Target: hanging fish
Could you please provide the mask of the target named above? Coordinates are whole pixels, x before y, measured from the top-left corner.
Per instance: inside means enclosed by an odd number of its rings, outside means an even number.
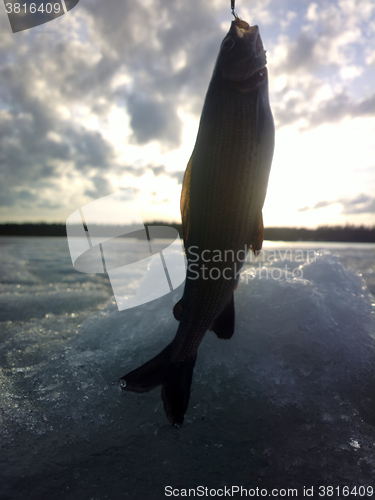
[[[235,318],[233,294],[238,282],[239,274],[249,247],[256,253],[261,249],[263,238],[262,208],[264,203],[274,147],[274,125],[268,97],[268,75],[266,67],[266,55],[257,26],[252,26],[235,16],[230,29],[223,41],[205,100],[195,146],[184,176],[181,200],[181,210],[184,242],[188,265],[183,298],[174,306],[174,315],[180,322],[175,338],[162,352],[142,366],[124,376],[119,382],[124,391],[145,392],[161,385],[165,412],[171,423],[177,425],[182,424],[188,405],[194,367],[199,346],[207,330],[213,330],[220,339],[228,339],[234,334]]]

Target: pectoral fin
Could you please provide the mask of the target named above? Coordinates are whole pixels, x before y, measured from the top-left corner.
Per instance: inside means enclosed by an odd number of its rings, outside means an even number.
[[[235,320],[234,299],[232,294],[230,299],[223,310],[221,312],[214,320],[210,326],[210,330],[215,332],[219,339],[230,339],[234,332],[235,324]]]
[[[183,303],[181,298],[175,305],[173,309],[173,313],[176,320],[180,321],[182,316],[183,307]]]

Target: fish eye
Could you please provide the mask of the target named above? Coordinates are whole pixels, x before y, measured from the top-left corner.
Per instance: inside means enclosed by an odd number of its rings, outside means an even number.
[[[235,41],[231,38],[227,38],[222,42],[221,49],[223,51],[228,51],[232,49],[235,44]]]

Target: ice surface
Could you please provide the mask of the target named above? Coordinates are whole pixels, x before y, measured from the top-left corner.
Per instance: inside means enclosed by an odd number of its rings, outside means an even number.
[[[163,411],[159,388],[146,394],[124,393],[112,382],[158,353],[173,337],[178,327],[171,309],[182,293],[182,287],[140,307],[118,312],[107,276],[82,274],[73,270],[65,238],[2,238],[1,243],[1,329],[0,360],[1,402],[0,497],[20,499],[164,498],[164,487],[218,487],[235,485],[264,488],[299,488],[315,486],[369,485],[373,483],[375,454],[375,366],[374,303],[371,295],[374,245],[317,245],[295,244],[269,243],[260,259],[247,263],[235,297],[236,330],[232,340],[225,341],[208,332],[198,353],[189,408],[183,426],[178,430],[169,425]],[[143,243],[131,240],[130,251],[141,257]]]

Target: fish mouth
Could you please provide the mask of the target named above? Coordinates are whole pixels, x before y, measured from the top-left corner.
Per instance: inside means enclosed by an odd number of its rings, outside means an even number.
[[[242,20],[238,19],[233,22],[232,27],[230,31],[234,31],[235,35],[240,39],[245,38],[249,40],[253,48],[253,56],[256,57],[262,56],[265,52],[264,50],[262,41],[259,32],[259,28],[257,25],[251,26],[246,22]]]
[[[252,89],[253,83],[257,86],[267,79],[267,72],[265,69],[267,62],[266,55],[257,25],[251,26],[246,22],[237,18],[232,24],[230,29],[221,46],[221,72],[224,79],[233,82],[248,82]]]

